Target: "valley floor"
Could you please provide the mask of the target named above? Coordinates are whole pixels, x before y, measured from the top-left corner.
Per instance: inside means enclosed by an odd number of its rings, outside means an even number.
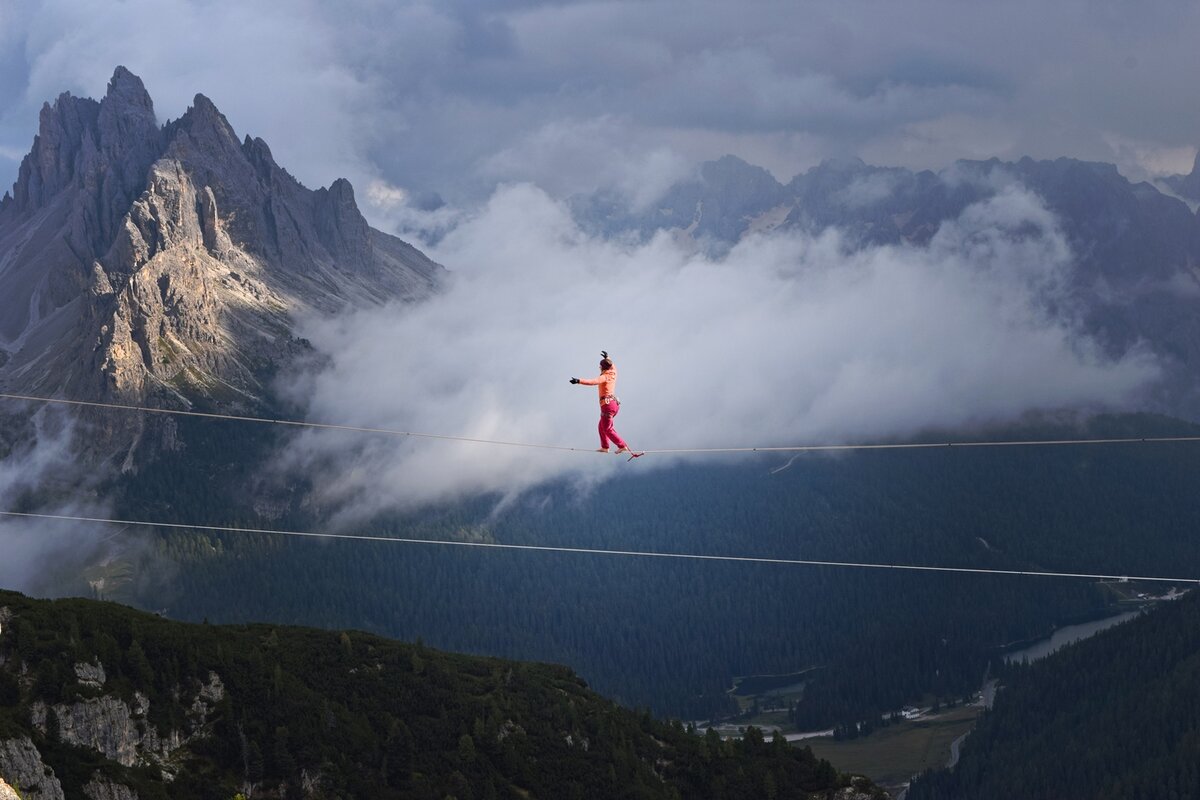
[[[866,775],[895,794],[895,790],[907,785],[912,776],[926,769],[944,767],[951,758],[952,743],[972,729],[984,707],[975,704],[952,709],[944,713],[898,723],[878,730],[867,736],[852,740],[836,741],[831,736],[805,739],[797,746],[809,746],[817,757],[828,759],[842,771]]]

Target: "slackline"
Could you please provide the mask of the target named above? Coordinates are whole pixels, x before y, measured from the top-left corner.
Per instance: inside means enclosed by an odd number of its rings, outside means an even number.
[[[637,454],[711,454],[734,453],[812,452],[957,448],[1010,447],[1200,442],[1200,436],[1150,436],[1146,437],[1124,437],[1034,440],[816,444],[772,446],[670,448],[637,450]],[[490,445],[588,453],[598,453],[592,448],[497,440],[375,427],[357,426],[333,423],[213,413],[23,395],[0,392],[1,399],[85,407],[92,407],[152,414],[170,415],[372,434],[441,440]]]
[[[569,547],[561,546],[443,540],[346,533],[333,533],[131,520],[0,510],[0,516],[70,522],[243,534],[270,535],[316,539],[361,541],[383,543],[573,554],[741,563],[954,573],[1067,578],[1129,582],[1200,583],[1200,579],[1192,577],[1171,577],[1026,570],[1012,570],[908,564],[898,564],[706,554]]]

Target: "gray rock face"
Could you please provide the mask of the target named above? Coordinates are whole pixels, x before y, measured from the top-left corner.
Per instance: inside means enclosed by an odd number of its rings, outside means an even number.
[[[141,761],[155,763],[166,760],[182,743],[182,736],[175,732],[164,739],[143,716],[136,716],[127,704],[117,698],[105,697],[69,704],[54,705],[51,709],[57,724],[58,737],[66,743],[94,750],[127,767],[132,767]]]
[[[1167,177],[1166,183],[1178,194],[1191,200],[1200,201],[1200,152],[1198,152],[1190,174]]]
[[[31,724],[42,733],[48,733],[48,721],[53,717],[55,733],[62,742],[93,750],[126,767],[149,764],[157,765],[170,776],[169,762],[174,754],[194,738],[205,736],[208,720],[217,703],[225,697],[225,687],[219,676],[210,672],[208,682],[193,687],[195,692],[188,712],[188,731],[172,730],[163,735],[148,719],[150,704],[145,695],[135,692],[132,705],[111,695],[70,703],[62,703],[49,706],[39,701],[31,709]],[[81,682],[90,685],[104,680],[103,668],[97,664],[78,664],[74,667]]]
[[[76,98],[65,92],[52,105],[44,103],[39,116],[39,133],[35,138],[31,151],[22,162],[13,194],[12,211],[25,212],[45,206],[56,195],[74,183],[84,168],[84,155],[94,153],[95,141],[93,134],[99,114],[99,102],[85,98]]]
[[[97,774],[84,786],[83,790],[87,800],[138,800],[138,793],[130,788]]]
[[[61,784],[51,768],[43,763],[39,752],[27,736],[14,739],[0,740],[0,776],[21,792],[21,796],[26,800],[65,800]]]
[[[93,688],[102,688],[106,682],[107,678],[103,665],[97,660],[92,663],[88,663],[80,662],[75,664],[74,670],[80,683]]]
[[[260,402],[271,369],[285,366],[302,351],[292,335],[294,315],[307,311],[332,312],[345,306],[424,298],[437,289],[443,270],[410,245],[367,226],[346,180],[315,191],[305,188],[275,162],[265,141],[239,138],[211,100],[199,94],[183,117],[160,127],[141,79],[119,66],[101,102],[64,95],[42,109],[39,132],[11,193],[0,205],[0,365],[0,387],[33,393],[185,408],[197,402],[224,409],[250,409]],[[138,447],[160,451],[172,438],[163,421],[97,419],[96,449],[127,448],[124,464],[132,467]]]
[[[209,672],[209,682],[201,686],[189,710],[189,715],[195,725],[202,725],[214,708],[226,695],[225,687],[219,676],[213,672]]]
[[[15,790],[2,779],[0,779],[0,800],[20,800],[20,799]]]

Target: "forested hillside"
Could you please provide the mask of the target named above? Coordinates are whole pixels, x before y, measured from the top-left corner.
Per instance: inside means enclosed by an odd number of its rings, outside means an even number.
[[[130,787],[143,799],[232,798],[237,791],[256,797],[458,798],[811,798],[851,784],[805,750],[751,735],[736,743],[703,738],[601,699],[567,668],[454,655],[361,633],[257,625],[233,627],[181,624],[112,604],[83,600],[40,601],[0,590],[0,777],[21,784],[23,743],[32,743],[51,772],[35,776],[44,797],[53,796],[52,783],[61,784],[60,797],[96,796],[87,784]],[[864,782],[860,798],[877,792]]]
[[[967,740],[956,768],[929,774],[912,784],[909,800],[1085,798],[1096,800],[1181,800],[1200,796],[1200,594],[1194,590],[1182,599],[1033,664],[1006,669],[994,709],[987,713]]]
[[[698,562],[291,539],[169,530],[158,541],[159,560],[144,563],[128,594],[140,604],[181,618],[217,622],[264,620],[339,628],[353,626],[457,650],[568,663],[607,697],[694,719],[729,709],[726,692],[734,675],[789,672],[817,666],[795,721],[816,728],[886,712],[923,697],[957,698],[976,688],[1000,645],[1044,635],[1055,625],[1105,613],[1115,596],[1107,588],[1079,580]],[[1200,505],[1191,483],[1200,466],[1196,445],[1151,443],[1047,448],[936,449],[803,457],[778,473],[783,459],[757,458],[653,470],[648,459],[631,463],[622,477],[587,495],[565,487],[548,488],[498,512],[490,499],[378,522],[357,532],[615,549],[1145,575],[1200,575],[1193,523]],[[229,499],[255,483],[250,466],[220,466],[251,438],[222,439],[214,422],[189,422],[190,457],[132,480],[119,517],[313,530],[323,523],[311,510],[293,508],[277,518],[264,518]],[[1085,427],[1034,426],[991,433],[1008,439],[1193,433],[1194,427],[1151,416],[1100,419]]]

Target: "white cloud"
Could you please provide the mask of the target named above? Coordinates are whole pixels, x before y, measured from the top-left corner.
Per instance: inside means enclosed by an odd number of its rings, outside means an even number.
[[[91,496],[89,478],[80,471],[74,458],[75,427],[62,416],[43,410],[32,417],[33,427],[31,439],[15,447],[0,463],[0,509],[31,511],[35,513],[105,517],[107,505]],[[42,519],[0,516],[0,586],[30,593],[59,593],[63,587],[57,581],[73,577],[71,573],[102,553],[106,546],[104,536],[112,532],[97,524],[59,522]]]
[[[499,190],[486,207],[447,236],[432,254],[456,272],[448,292],[417,308],[385,308],[318,325],[306,334],[331,357],[329,369],[304,382],[313,418],[465,437],[593,448],[597,410],[594,390],[569,386],[567,378],[595,372],[598,349],[610,350],[618,364],[623,407],[616,428],[636,447],[655,449],[779,445],[902,436],[932,426],[959,426],[1011,418],[1029,409],[1127,403],[1157,373],[1153,361],[1138,353],[1110,362],[1066,319],[1049,316],[1049,302],[1063,303],[1061,286],[1072,256],[1052,216],[1035,197],[1012,186],[942,227],[927,249],[903,246],[850,251],[837,233],[768,235],[745,240],[718,262],[683,250],[664,234],[638,247],[589,238],[575,227],[565,209],[532,185],[512,185]],[[291,468],[327,468],[323,499],[362,514],[477,492],[514,493],[554,476],[600,481],[624,461],[587,454],[432,441],[310,436],[289,454]],[[651,455],[627,468],[650,469],[669,460]]]
[[[501,181],[529,181],[558,196],[592,192],[603,189],[615,190],[627,199],[632,209],[642,211],[663,196],[671,186],[694,172],[694,163],[669,147],[656,145],[628,122],[609,117],[581,121],[561,120],[547,123],[522,140],[488,157],[482,165],[482,173]]]
[[[1197,147],[1189,145],[1173,147],[1167,146],[1151,141],[1134,139],[1116,134],[1107,134],[1103,138],[1112,150],[1111,160],[1125,166],[1125,175],[1131,180],[1151,180],[1167,176],[1190,173],[1197,154]]]
[[[367,187],[366,195],[368,202],[382,210],[390,210],[407,204],[410,198],[409,193],[401,187],[391,185],[382,180],[374,180]]]
[[[896,175],[886,172],[879,172],[856,177],[851,182],[831,196],[831,200],[847,208],[854,209],[866,207],[875,204],[892,196],[898,187],[899,181]]]

